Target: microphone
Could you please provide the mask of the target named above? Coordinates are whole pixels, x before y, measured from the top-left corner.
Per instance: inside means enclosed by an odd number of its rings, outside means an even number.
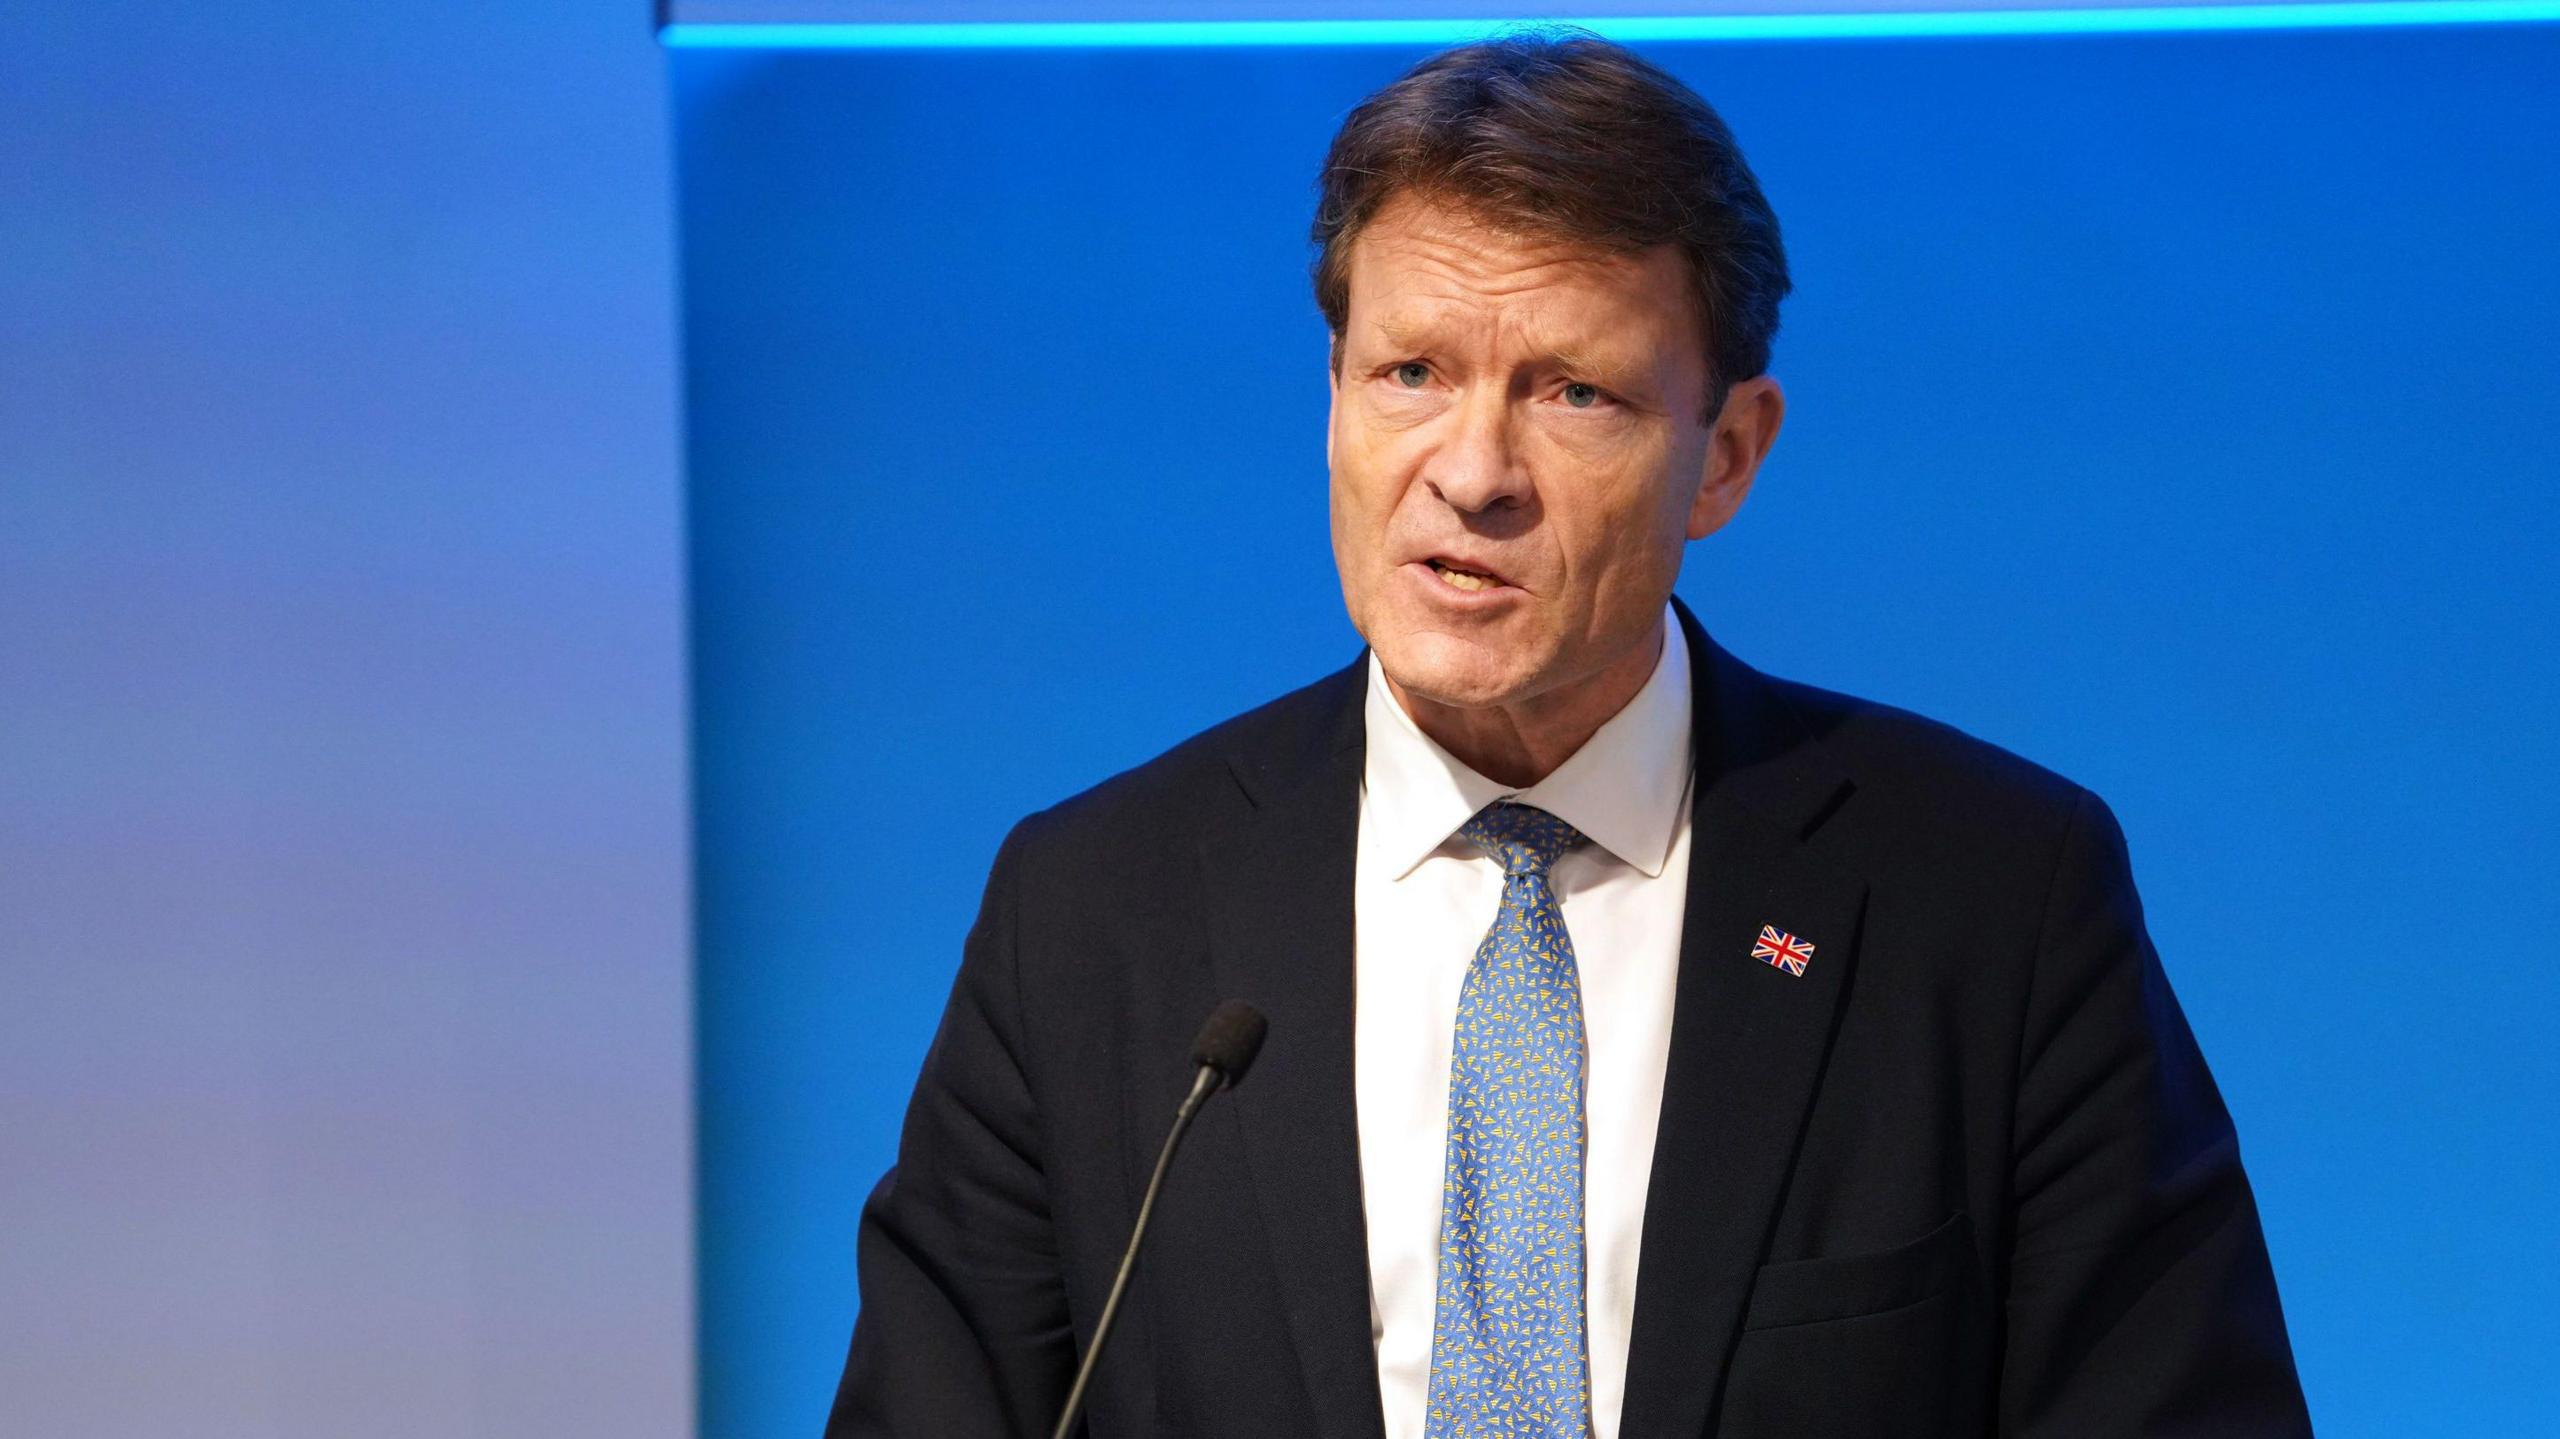
[[[1144,1192],[1132,1233],[1090,1344],[1079,1367],[1063,1411],[1052,1433],[1052,1439],[1067,1439],[1080,1412],[1090,1377],[1109,1336],[1134,1267],[1154,1204],[1179,1143],[1204,1102],[1220,1088],[1238,1085],[1259,1051],[1269,1027],[1265,1015],[1246,1003],[1230,1000],[1221,1004],[1205,1022],[1192,1045],[1192,1060],[1198,1068],[1190,1091],[1179,1107]]]

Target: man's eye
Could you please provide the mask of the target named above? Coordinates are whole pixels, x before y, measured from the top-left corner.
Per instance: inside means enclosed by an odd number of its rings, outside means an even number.
[[[1430,374],[1428,366],[1418,361],[1407,361],[1397,366],[1393,373],[1398,382],[1408,388],[1418,388],[1428,380]]]
[[[1588,383],[1572,382],[1564,387],[1563,394],[1567,403],[1576,408],[1588,408],[1597,403],[1603,396],[1597,387]]]

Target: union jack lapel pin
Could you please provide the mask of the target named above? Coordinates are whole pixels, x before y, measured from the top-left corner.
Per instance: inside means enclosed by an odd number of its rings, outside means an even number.
[[[1798,977],[1802,977],[1816,945],[1765,924],[1751,952],[1751,956]]]

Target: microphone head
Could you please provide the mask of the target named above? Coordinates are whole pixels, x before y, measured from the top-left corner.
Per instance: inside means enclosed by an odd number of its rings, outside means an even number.
[[[1209,1017],[1195,1039],[1192,1054],[1193,1063],[1217,1070],[1228,1088],[1239,1084],[1261,1048],[1268,1026],[1265,1016],[1251,1005],[1231,999],[1221,1004]]]

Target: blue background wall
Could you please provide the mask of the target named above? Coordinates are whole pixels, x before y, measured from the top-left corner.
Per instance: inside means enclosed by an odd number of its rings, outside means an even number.
[[[2124,818],[2158,942],[2240,1123],[2316,1414],[2329,1435],[2518,1434],[2560,1401],[2539,1351],[2552,1340],[2554,1097],[2551,843],[2556,410],[2560,410],[2560,158],[2547,107],[2560,88],[2560,29],[1657,46],[1737,127],[1785,222],[1799,279],[1776,365],[1794,400],[1787,432],[1742,519],[1693,551],[1681,589],[1728,646],[1765,669],[1929,711],[2090,783]],[[1416,52],[1351,49],[678,54],[698,780],[702,1379],[707,1434],[800,1435],[823,1415],[852,1313],[855,1209],[881,1170],[996,841],[1011,820],[1353,656],[1323,534],[1324,335],[1303,283],[1310,178],[1339,115]]]
[[[689,949],[671,187],[661,64],[642,9],[560,0],[385,4],[40,2],[0,6],[0,1429],[13,1439],[604,1439],[673,1439],[691,1432]]]

